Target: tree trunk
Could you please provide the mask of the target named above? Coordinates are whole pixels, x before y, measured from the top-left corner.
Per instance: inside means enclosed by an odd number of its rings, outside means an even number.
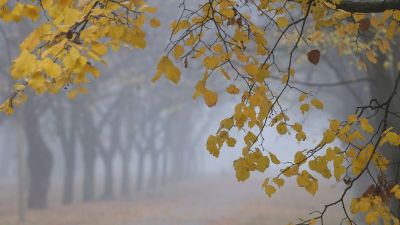
[[[137,191],[141,191],[142,190],[143,182],[144,164],[144,160],[145,156],[144,152],[139,151],[138,163],[136,164],[138,165],[137,170],[137,178],[136,189]]]
[[[84,149],[84,154],[83,160],[84,158],[84,170],[83,191],[83,201],[85,202],[89,202],[94,200],[95,193],[95,176],[94,172],[95,168],[95,151],[93,147],[88,148]]]
[[[392,94],[396,78],[400,73],[395,69],[391,71],[384,68],[384,61],[386,58],[386,56],[380,54],[378,63],[370,66],[368,69],[369,75],[373,80],[370,84],[371,95],[371,99],[375,99],[381,104],[387,101],[390,95]],[[388,180],[396,180],[400,171],[397,164],[400,159],[399,148],[388,145],[385,145],[381,147],[380,151],[385,157],[391,161],[395,165],[390,165],[385,173]],[[397,93],[391,102],[390,111],[394,112],[398,112],[400,111],[399,98],[399,90],[397,90]],[[394,117],[390,118],[389,115],[388,127],[393,127],[397,130],[400,126],[399,120]],[[377,128],[380,123],[384,116],[384,112],[379,112],[375,117],[376,119],[371,123]],[[400,214],[400,210],[398,202],[394,202],[391,205],[392,212],[399,217]],[[395,59],[394,62],[398,62]],[[395,182],[399,182],[398,180]]]
[[[164,185],[167,183],[168,166],[168,156],[166,148],[163,153],[162,162],[162,169],[161,180],[161,184]]]
[[[74,187],[74,182],[75,162],[75,147],[74,149],[73,147],[68,149],[64,148],[63,150],[65,162],[64,174],[63,193],[63,198],[62,200],[63,204],[68,204],[72,203],[73,199]]]
[[[40,130],[38,119],[34,114],[35,113],[30,113],[29,117],[25,115],[26,121],[26,126],[25,128],[28,145],[28,154],[27,159],[29,179],[28,196],[28,207],[34,209],[38,209],[47,208],[47,195],[49,190],[50,184],[50,177],[53,164],[53,160],[52,155],[49,148],[48,148],[41,135]]]
[[[113,158],[115,157],[111,156],[113,155],[107,154],[106,155],[103,159],[105,172],[104,187],[104,191],[102,197],[103,199],[108,200],[112,199],[114,197],[113,194]]]
[[[129,198],[130,196],[130,163],[131,157],[130,153],[123,153],[122,164],[122,171],[121,190],[121,197],[125,197]]]
[[[153,188],[157,185],[158,169],[158,158],[159,158],[157,153],[153,152],[151,155],[151,165],[150,187]]]

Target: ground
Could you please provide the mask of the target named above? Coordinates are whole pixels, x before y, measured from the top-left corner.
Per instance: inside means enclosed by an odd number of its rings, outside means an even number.
[[[319,204],[326,203],[336,197],[338,188],[331,185],[324,185],[320,187],[322,193],[315,198],[299,188],[294,188],[295,184],[291,183],[280,191],[271,199],[265,196],[260,188],[261,180],[256,179],[243,183],[237,183],[230,174],[225,176],[196,178],[175,184],[169,185],[143,193],[134,193],[134,198],[130,201],[97,202],[88,204],[76,203],[70,206],[63,206],[55,203],[51,203],[49,210],[29,211],[27,215],[25,225],[270,225],[285,224],[298,221],[300,217],[308,215],[311,211],[318,210]],[[7,190],[0,188],[2,195],[0,199],[0,225],[14,225],[18,224],[15,199],[7,198],[6,194]],[[340,219],[339,209],[335,209],[330,212],[326,224],[337,224]]]

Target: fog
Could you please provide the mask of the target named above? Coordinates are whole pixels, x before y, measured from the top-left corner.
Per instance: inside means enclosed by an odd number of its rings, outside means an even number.
[[[201,98],[192,100],[193,90],[203,71],[199,62],[191,61],[187,68],[182,69],[182,80],[178,86],[162,78],[156,83],[151,82],[157,63],[169,42],[170,31],[168,23],[177,17],[179,11],[177,0],[160,1],[148,1],[158,6],[157,16],[163,24],[158,30],[146,26],[147,46],[144,50],[122,49],[118,52],[109,52],[106,57],[107,65],[97,65],[102,74],[98,79],[91,78],[87,85],[88,93],[79,95],[73,100],[68,99],[68,86],[57,95],[43,94],[38,96],[29,91],[29,100],[10,117],[0,115],[0,224],[65,225],[73,224],[136,225],[193,225],[286,224],[308,214],[335,199],[342,185],[322,181],[319,193],[315,198],[297,186],[295,180],[291,181],[271,199],[267,197],[261,187],[263,178],[278,171],[270,170],[265,174],[257,174],[245,182],[237,182],[232,164],[242,154],[240,149],[223,149],[218,160],[210,155],[205,148],[208,135],[215,134],[221,120],[231,115],[239,98],[224,93],[223,76],[210,85],[220,94],[217,107],[208,108]],[[310,140],[304,144],[300,144],[283,136],[278,136],[274,130],[265,130],[265,148],[269,151],[273,150],[282,161],[291,161],[295,151],[316,145],[321,136],[321,131],[329,125],[329,119],[341,119],[355,110],[353,106],[369,103],[371,92],[368,82],[344,82],[370,76],[352,67],[348,62],[351,57],[338,57],[335,49],[326,49],[318,66],[307,64],[299,68],[295,79],[301,87],[316,95],[325,102],[325,110],[312,112],[301,120]],[[35,25],[24,19],[20,24],[0,24],[0,86],[1,100],[7,98],[13,84],[9,74],[11,60],[19,54],[19,44]],[[297,95],[288,93],[285,97],[288,109],[298,108]],[[341,215],[340,209],[333,208],[327,219],[327,224],[333,224]]]

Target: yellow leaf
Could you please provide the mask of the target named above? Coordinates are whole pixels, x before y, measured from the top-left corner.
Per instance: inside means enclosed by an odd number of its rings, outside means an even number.
[[[368,225],[373,224],[378,224],[379,212],[375,211],[371,211],[370,213],[369,211],[365,217],[365,221]]]
[[[218,66],[220,62],[219,63],[219,58],[216,56],[209,56],[204,59],[203,64],[205,67],[205,68],[209,69],[213,69]]]
[[[272,154],[274,153],[269,152],[269,155],[271,159],[272,163],[276,164],[276,165],[280,164],[280,160],[275,156],[277,155]]]
[[[102,55],[106,54],[108,49],[106,45],[98,43],[92,43],[92,47],[91,50],[98,55],[102,56]]]
[[[377,59],[375,53],[371,50],[367,50],[366,54],[367,58],[370,62],[375,63],[373,64],[377,63]]]
[[[231,18],[235,16],[235,13],[233,9],[229,8],[223,8],[221,11],[220,9],[220,13],[224,16],[228,18]]]
[[[334,175],[335,177],[337,182],[339,182],[342,175],[346,172],[346,168],[343,166],[337,166],[339,167],[335,167],[334,170]]]
[[[306,103],[307,104],[302,104],[300,107],[300,109],[303,115],[304,113],[309,111],[310,105]]]
[[[206,147],[210,154],[217,158],[218,158],[219,154],[219,149],[217,141],[217,137],[212,135],[210,135],[207,140],[207,142]]]
[[[224,48],[222,44],[216,44],[212,47],[213,51],[215,51],[217,53],[222,53],[224,50]]]
[[[23,14],[28,17],[33,21],[36,21],[39,17],[40,15],[39,11],[40,12],[38,8],[32,5],[25,5],[23,10]]]
[[[158,80],[162,75],[165,75],[167,79],[171,81],[176,84],[180,81],[180,71],[172,62],[167,56],[163,56],[160,60],[157,66],[157,69],[156,73],[152,79],[152,82],[154,82]]]
[[[282,123],[279,123],[276,127],[277,130],[280,135],[282,135],[286,134],[288,130],[287,131],[287,127],[285,123],[281,122]]]
[[[294,163],[299,164],[303,164],[305,163],[307,158],[306,156],[302,151],[298,151],[297,153],[296,151]]]
[[[356,115],[352,114],[350,115],[349,115],[347,120],[348,120],[349,123],[353,123],[357,121],[358,121],[358,119]]]
[[[239,93],[240,91],[235,85],[231,84],[230,86],[226,88],[226,92],[230,94],[235,95]]]
[[[306,190],[313,195],[315,195],[317,193],[318,189],[318,182],[315,180],[311,180],[310,185],[306,187]]]
[[[298,100],[299,102],[303,102],[308,96],[309,95],[303,94],[299,96]]]
[[[374,130],[374,127],[367,121],[369,120],[365,118],[361,118],[360,121],[361,128],[365,131],[370,134],[372,134]]]
[[[157,8],[155,7],[151,7],[147,5],[143,5],[139,10],[140,12],[155,13],[157,12]]]
[[[78,90],[74,89],[72,90],[70,90],[67,94],[67,98],[71,100],[75,99],[76,98],[78,94]]]
[[[289,25],[289,21],[286,17],[282,16],[283,17],[278,17],[276,20],[276,22],[279,27],[279,28],[284,29]]]
[[[283,170],[283,174],[287,177],[289,177],[293,176],[297,174],[299,169],[298,165],[295,165],[288,167]]]
[[[265,192],[269,197],[273,197],[272,196],[276,191],[276,190],[273,186],[269,185],[268,184],[265,188]]]
[[[276,191],[276,190],[273,186],[268,184],[269,183],[269,179],[267,178],[266,178],[263,183],[262,186],[263,187],[266,194],[270,197],[272,197],[272,196]]]
[[[41,0],[41,6],[45,9],[49,9],[53,4],[53,0]]]
[[[250,76],[255,77],[258,73],[258,69],[257,65],[253,64],[249,64],[245,66],[244,69]]]
[[[397,22],[393,20],[392,20],[387,30],[386,31],[386,35],[389,40],[392,40],[394,36],[396,30],[398,26],[397,27]]]
[[[20,79],[29,75],[33,74],[38,68],[37,69],[38,62],[37,64],[36,56],[32,54],[26,50],[23,50],[18,58],[15,59],[11,70],[11,74],[14,79]]]
[[[274,178],[273,177],[273,182],[278,185],[279,189],[280,188],[284,185],[284,180],[280,178],[276,178],[278,177]]]
[[[330,143],[334,141],[336,137],[336,135],[333,131],[329,130],[326,130],[323,135],[323,140],[321,141],[325,144],[326,144]]]
[[[236,176],[238,181],[244,181],[248,179],[250,175],[250,173],[249,169],[248,164],[244,158],[240,158],[240,159],[234,161],[234,167],[236,172]]]
[[[249,131],[244,138],[245,144],[249,146],[257,141],[257,136],[250,131]]]
[[[161,25],[160,21],[156,18],[152,18],[150,21],[150,26],[154,28],[156,28],[160,26]]]
[[[175,58],[175,59],[179,59],[184,53],[184,47],[180,45],[176,45],[174,48],[173,54]]]
[[[203,97],[205,102],[208,107],[212,107],[215,106],[218,100],[218,97],[217,93],[206,89],[203,94]]]
[[[319,109],[323,109],[323,105],[324,106],[322,102],[318,99],[315,98],[311,100],[311,104],[316,108]]]
[[[46,73],[46,74],[52,78],[55,78],[61,75],[62,71],[61,66],[55,63],[50,59],[49,58],[45,58],[41,63],[42,67]]]
[[[265,172],[265,171],[269,166],[270,162],[268,157],[264,156],[262,156],[257,159],[257,165],[256,169],[260,172]]]
[[[236,139],[234,138],[229,137],[226,141],[226,142],[229,148],[230,147],[234,147],[236,143]]]
[[[228,80],[230,80],[230,76],[229,75],[224,68],[220,67],[220,70],[223,76]]]

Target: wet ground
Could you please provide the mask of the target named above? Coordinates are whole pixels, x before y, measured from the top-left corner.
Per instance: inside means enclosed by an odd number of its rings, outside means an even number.
[[[215,177],[201,178],[170,185],[143,193],[136,193],[131,201],[98,202],[86,204],[78,203],[68,206],[62,206],[52,202],[48,210],[34,211],[28,212],[25,224],[30,225],[270,225],[285,224],[298,221],[298,219],[317,209],[320,203],[326,203],[337,196],[337,190],[330,185],[320,186],[321,194],[315,198],[291,184],[281,190],[272,199],[266,198],[261,189],[261,180],[256,179],[245,183],[239,183],[232,177],[228,175],[223,177]],[[20,224],[17,219],[15,201],[3,199],[0,203],[0,225],[11,225]],[[334,209],[329,212],[329,216],[326,220],[327,224],[336,224],[340,219],[339,209]]]

